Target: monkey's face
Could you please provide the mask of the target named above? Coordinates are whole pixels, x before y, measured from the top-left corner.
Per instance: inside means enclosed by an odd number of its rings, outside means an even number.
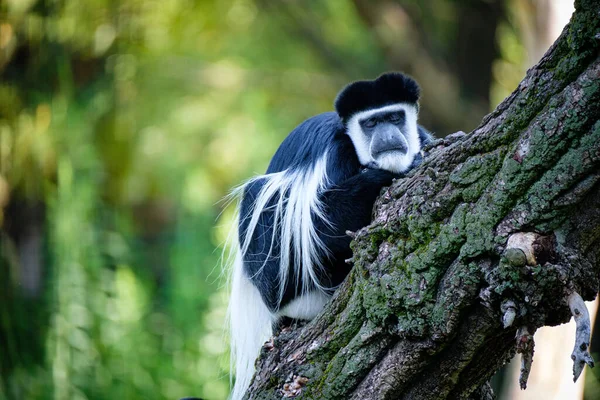
[[[396,173],[407,172],[420,150],[420,144],[417,126],[417,111],[415,105],[405,104],[396,104],[358,113],[349,120],[347,132],[351,138],[361,164],[367,167],[387,170]]]

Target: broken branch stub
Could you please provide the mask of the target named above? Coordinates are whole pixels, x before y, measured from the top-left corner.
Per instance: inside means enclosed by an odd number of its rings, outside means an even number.
[[[501,306],[501,310],[503,314],[503,326],[505,329],[512,326],[517,313],[517,306],[513,300],[505,300]]]
[[[517,352],[521,354],[521,365],[519,381],[521,389],[526,390],[528,378],[530,373],[533,360],[534,348],[535,345],[533,335],[529,333],[528,327],[521,327],[517,332],[516,339],[517,337]]]
[[[588,310],[582,298],[577,292],[572,292],[568,299],[569,307],[576,323],[576,335],[574,347],[571,357],[574,363],[573,368],[573,378],[574,382],[577,380],[584,368],[585,364],[588,364],[592,369],[594,366],[594,361],[589,351],[591,332],[591,325]]]
[[[544,236],[534,232],[518,232],[510,236],[506,246],[505,255],[511,264],[516,266],[544,264],[555,257],[555,239],[552,235],[548,236]]]

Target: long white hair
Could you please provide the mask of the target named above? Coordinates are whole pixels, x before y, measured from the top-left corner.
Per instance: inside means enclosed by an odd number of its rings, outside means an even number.
[[[284,296],[286,287],[284,283],[289,281],[292,272],[294,282],[302,282],[300,298],[311,291],[319,293],[308,297],[319,300],[320,305],[329,295],[326,288],[319,282],[318,273],[323,266],[322,262],[327,250],[318,235],[313,218],[319,218],[326,224],[328,223],[319,196],[326,188],[328,183],[326,171],[327,159],[326,154],[309,168],[288,170],[259,176],[251,179],[233,191],[232,196],[238,199],[238,226],[241,221],[248,222],[244,235],[235,246],[231,276],[231,293],[228,314],[231,343],[231,365],[236,377],[230,398],[234,400],[242,399],[250,384],[255,370],[254,364],[263,344],[272,334],[272,325],[282,313],[282,310],[268,310],[258,290],[244,270],[243,259],[251,244],[262,213],[269,212],[273,213],[273,237],[263,265],[259,268],[255,275],[259,275],[268,260],[274,257],[279,260],[278,282],[279,282],[278,304]],[[262,185],[247,216],[239,212],[243,194],[247,187],[260,180]],[[294,313],[311,319],[320,308],[306,302],[295,304]],[[276,242],[280,248],[279,254],[273,254]],[[229,236],[237,237],[237,233]]]

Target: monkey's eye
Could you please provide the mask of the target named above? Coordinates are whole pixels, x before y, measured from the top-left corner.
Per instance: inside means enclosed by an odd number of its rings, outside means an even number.
[[[372,119],[368,119],[364,121],[363,120],[362,124],[364,127],[369,128],[373,128],[378,123],[374,120]]]

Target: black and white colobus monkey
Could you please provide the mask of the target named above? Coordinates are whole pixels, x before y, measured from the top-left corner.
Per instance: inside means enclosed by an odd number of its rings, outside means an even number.
[[[360,81],[348,85],[339,93],[335,102],[336,112],[327,112],[308,119],[295,128],[282,143],[272,159],[265,175],[254,177],[237,190],[241,197],[238,228],[239,246],[234,268],[229,312],[232,347],[232,359],[236,372],[236,381],[232,394],[233,399],[241,398],[248,386],[254,371],[254,363],[262,345],[272,333],[272,327],[282,318],[309,320],[315,317],[348,273],[350,268],[344,261],[351,257],[350,239],[344,232],[357,230],[370,222],[373,204],[382,187],[390,185],[393,179],[419,163],[421,147],[432,141],[432,136],[417,123],[419,88],[414,80],[400,73],[386,73],[374,80]]]

